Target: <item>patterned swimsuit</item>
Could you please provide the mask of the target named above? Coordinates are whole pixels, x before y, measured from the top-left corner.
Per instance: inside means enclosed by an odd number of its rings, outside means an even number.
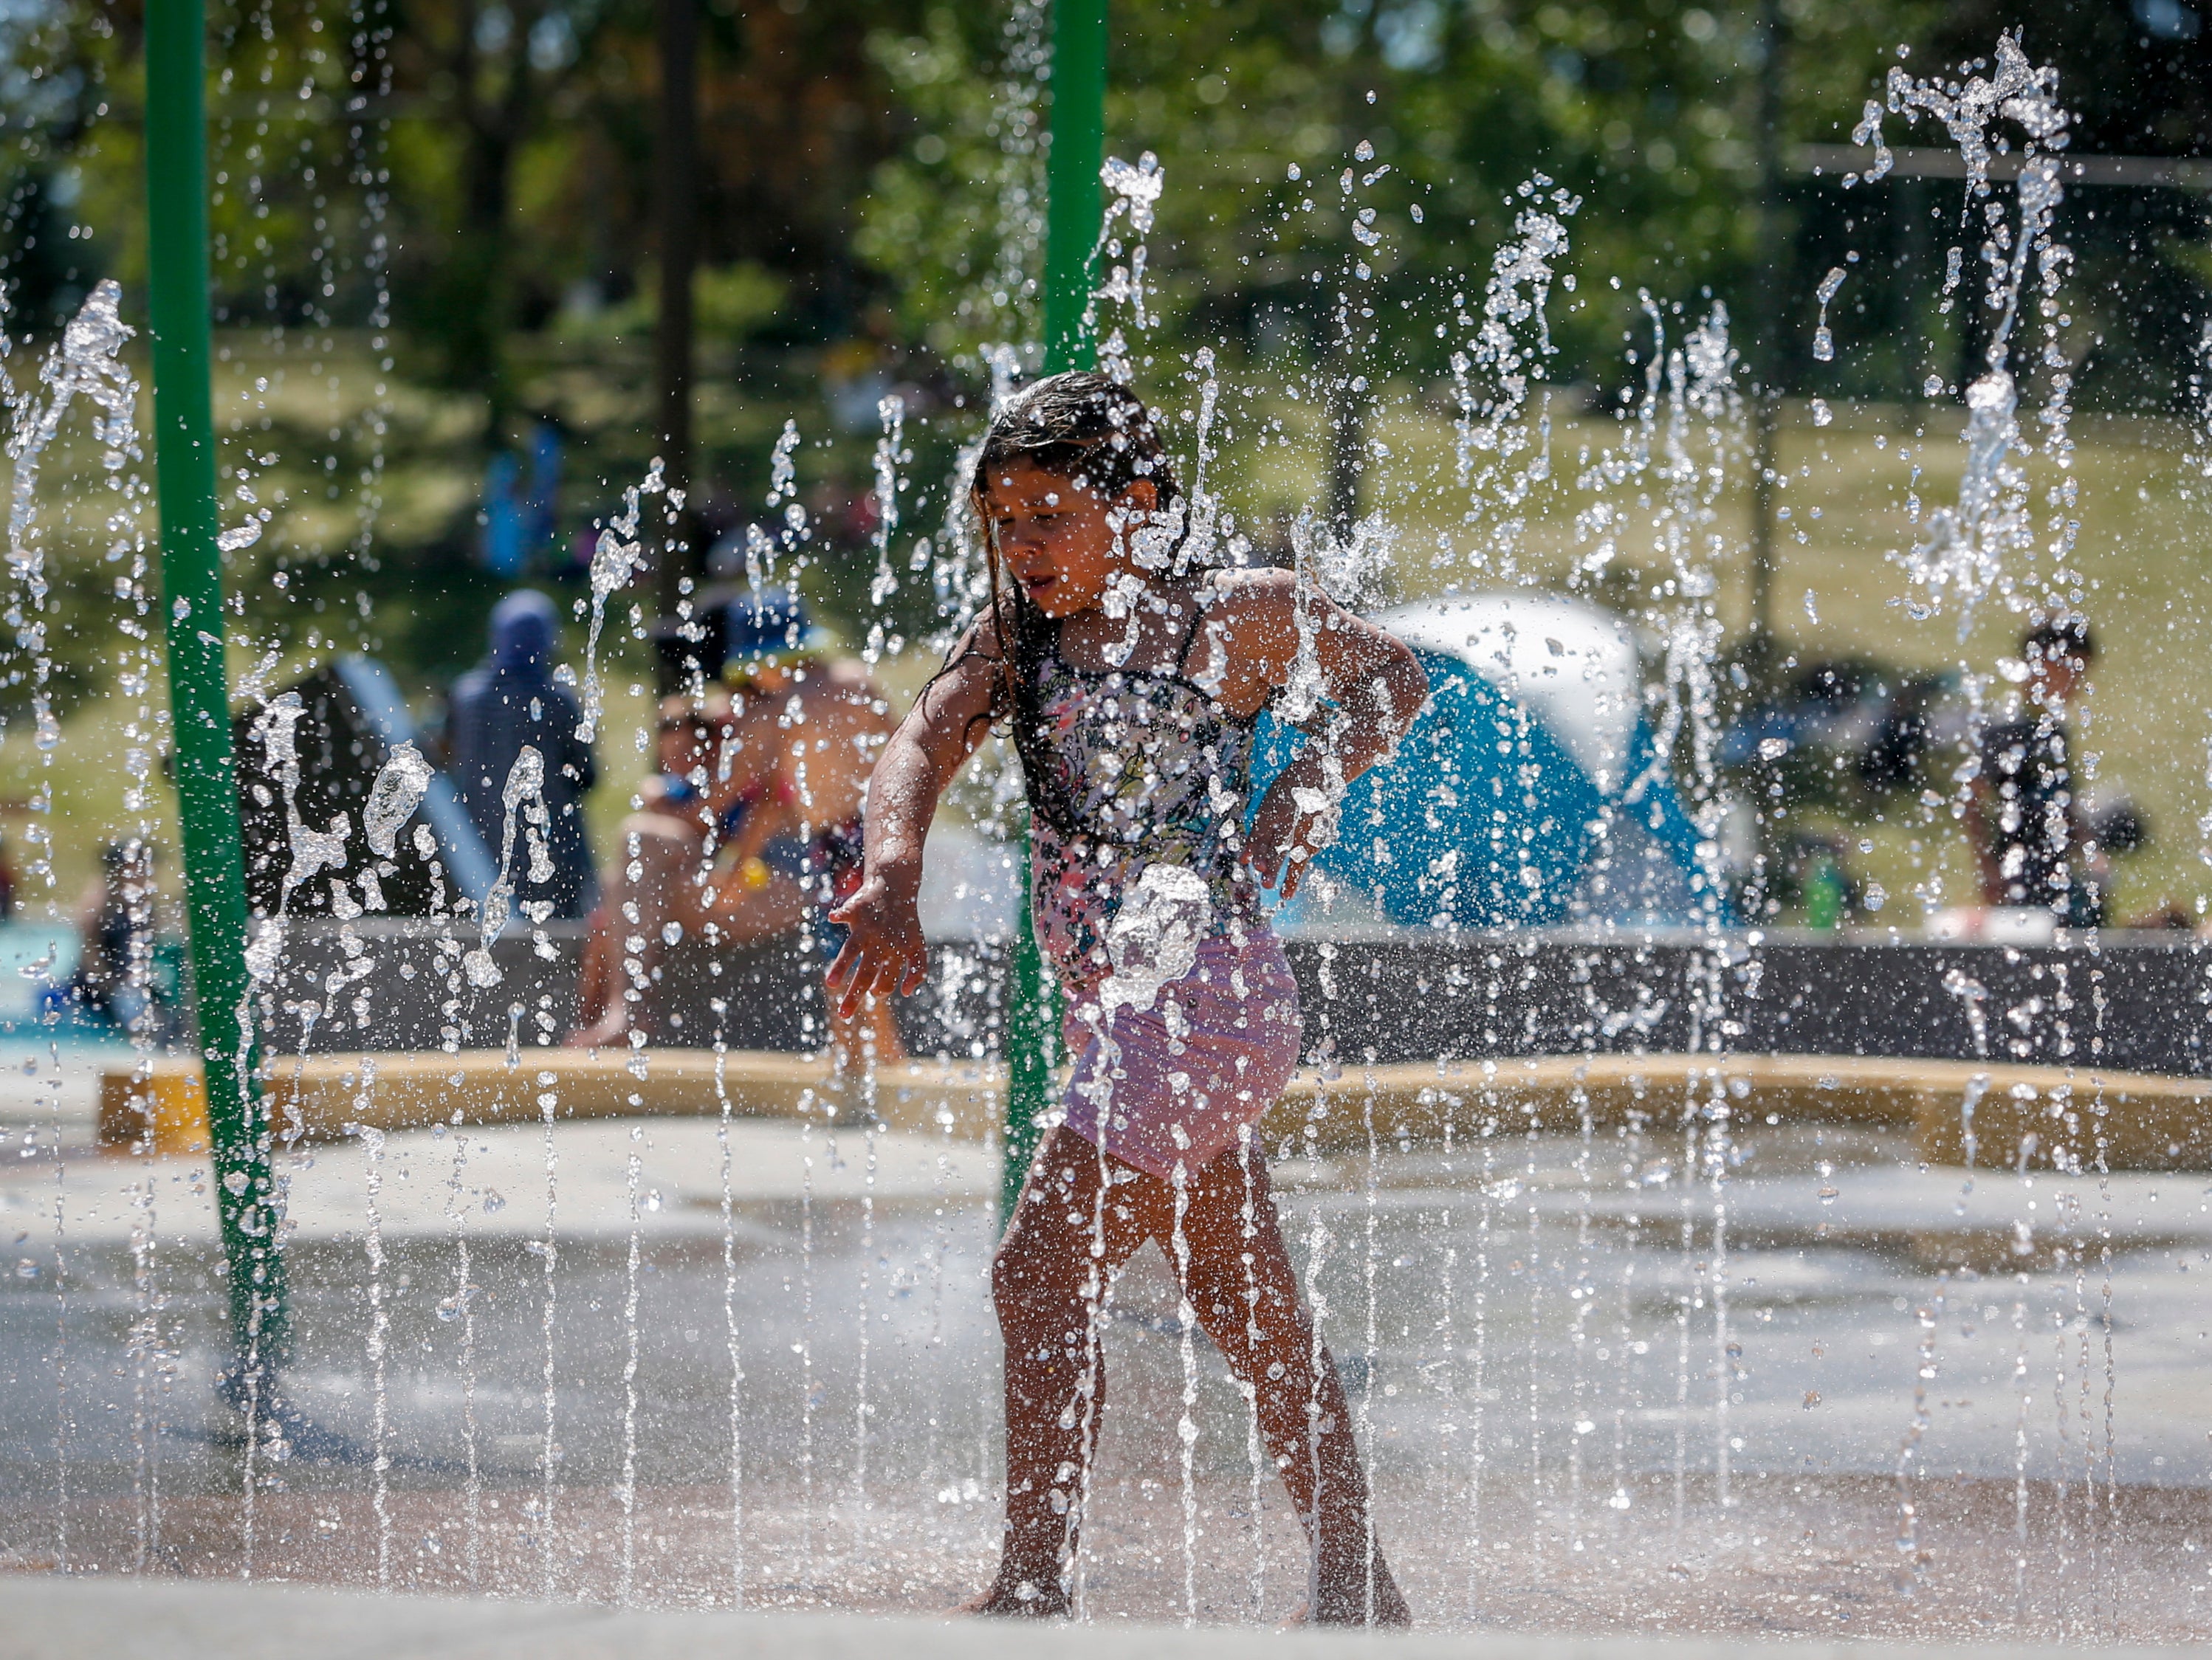
[[[1258,886],[1240,857],[1256,718],[1231,713],[1181,670],[1204,615],[1195,608],[1171,670],[1080,669],[1049,652],[1038,665],[1038,706],[1056,794],[1079,827],[1069,836],[1037,816],[1034,830],[1032,898],[1041,944],[1070,990],[1088,990],[1111,971],[1106,942],[1115,918],[1150,865],[1174,865],[1194,873],[1204,884],[1211,909],[1208,937],[1258,926]]]
[[[1258,881],[1241,858],[1257,717],[1228,712],[1186,672],[1205,606],[1186,599],[1194,613],[1167,669],[1085,670],[1048,651],[1036,668],[1046,785],[1074,826],[1072,834],[1033,815],[1032,902],[1039,942],[1070,996],[1064,1035],[1077,1060],[1063,1105],[1066,1125],[1121,1160],[1164,1179],[1203,1167],[1236,1146],[1241,1127],[1264,1114],[1290,1081],[1301,1042],[1297,994],[1288,965],[1260,909]],[[1132,897],[1162,886],[1158,868],[1174,867],[1188,912],[1200,907],[1195,958],[1188,972],[1134,1003],[1101,997],[1114,965],[1114,924]]]

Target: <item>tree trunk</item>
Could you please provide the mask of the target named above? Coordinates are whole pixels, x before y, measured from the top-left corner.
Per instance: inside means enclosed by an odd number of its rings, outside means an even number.
[[[513,401],[504,348],[510,305],[507,227],[513,143],[500,123],[474,118],[466,124],[467,142],[463,167],[463,215],[446,282],[452,305],[448,326],[448,373],[456,385],[475,391],[484,399],[483,444],[488,452],[503,446]]]
[[[669,487],[693,494],[692,416],[694,360],[693,286],[696,248],[697,143],[697,0],[659,0],[659,39],[660,77],[658,212],[660,263],[659,312],[655,344],[659,451]],[[676,626],[684,579],[696,577],[700,564],[696,513],[683,510],[665,522],[657,559],[658,608],[664,631]],[[694,675],[715,676],[721,665],[695,661],[687,675],[682,653],[665,665],[687,679]]]

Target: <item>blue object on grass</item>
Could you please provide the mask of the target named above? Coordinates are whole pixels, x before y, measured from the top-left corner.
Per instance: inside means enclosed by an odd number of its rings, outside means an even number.
[[[525,507],[519,496],[520,463],[514,452],[503,450],[494,454],[488,463],[483,492],[480,559],[484,568],[499,576],[510,577],[520,573],[526,551]]]
[[[1391,760],[1354,783],[1341,805],[1338,839],[1314,863],[1342,893],[1325,916],[1318,884],[1309,882],[1279,917],[1284,927],[1322,929],[1352,920],[1438,928],[1490,929],[1584,924],[1678,927],[1704,922],[1710,905],[1697,858],[1698,833],[1684,812],[1643,712],[1643,683],[1633,638],[1619,617],[1578,601],[1543,592],[1482,595],[1404,607],[1373,619],[1413,647],[1431,679],[1431,702]],[[1302,736],[1271,716],[1262,718],[1255,797],[1295,754]]]

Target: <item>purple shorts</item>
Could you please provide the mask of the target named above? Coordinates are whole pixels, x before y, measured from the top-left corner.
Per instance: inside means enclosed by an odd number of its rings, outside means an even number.
[[[1279,942],[1265,928],[1255,928],[1241,948],[1226,936],[1201,941],[1190,974],[1162,988],[1152,1009],[1124,1005],[1115,1009],[1109,1031],[1102,1039],[1097,989],[1072,998],[1063,1027],[1064,1040],[1077,1057],[1063,1103],[1066,1125],[1115,1157],[1152,1175],[1171,1182],[1178,1164],[1194,1174],[1237,1144],[1240,1126],[1258,1120],[1278,1100],[1295,1074],[1303,1034],[1296,983]]]

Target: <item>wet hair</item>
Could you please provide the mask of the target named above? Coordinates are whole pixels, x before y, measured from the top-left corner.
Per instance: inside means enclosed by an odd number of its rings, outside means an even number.
[[[994,416],[980,447],[969,488],[979,501],[1004,469],[1021,462],[1085,488],[1106,502],[1118,500],[1141,480],[1152,482],[1159,510],[1172,509],[1181,494],[1153,413],[1131,389],[1096,371],[1072,371],[1042,378],[1015,393]],[[1036,691],[1039,665],[1057,635],[1057,626],[1038,611],[1018,584],[1004,581],[997,545],[987,522],[983,530],[993,606],[985,622],[994,632],[1000,668],[991,715],[1009,719],[1032,812],[1065,838],[1079,833],[1074,809],[1058,784],[1044,745]],[[973,649],[973,633],[961,655]]]
[[[979,452],[970,488],[980,496],[988,488],[995,473],[1016,463],[1028,463],[1048,474],[1084,485],[1103,500],[1115,501],[1141,479],[1152,482],[1161,509],[1171,507],[1180,494],[1172,464],[1150,409],[1132,390],[1095,371],[1073,371],[1045,377],[1017,391],[993,419]]]
[[[2077,669],[2085,669],[2096,656],[2096,644],[2087,621],[2076,614],[2057,616],[2032,630],[2022,641],[2022,655],[2032,666],[2039,663],[2052,663],[2069,659]]]

